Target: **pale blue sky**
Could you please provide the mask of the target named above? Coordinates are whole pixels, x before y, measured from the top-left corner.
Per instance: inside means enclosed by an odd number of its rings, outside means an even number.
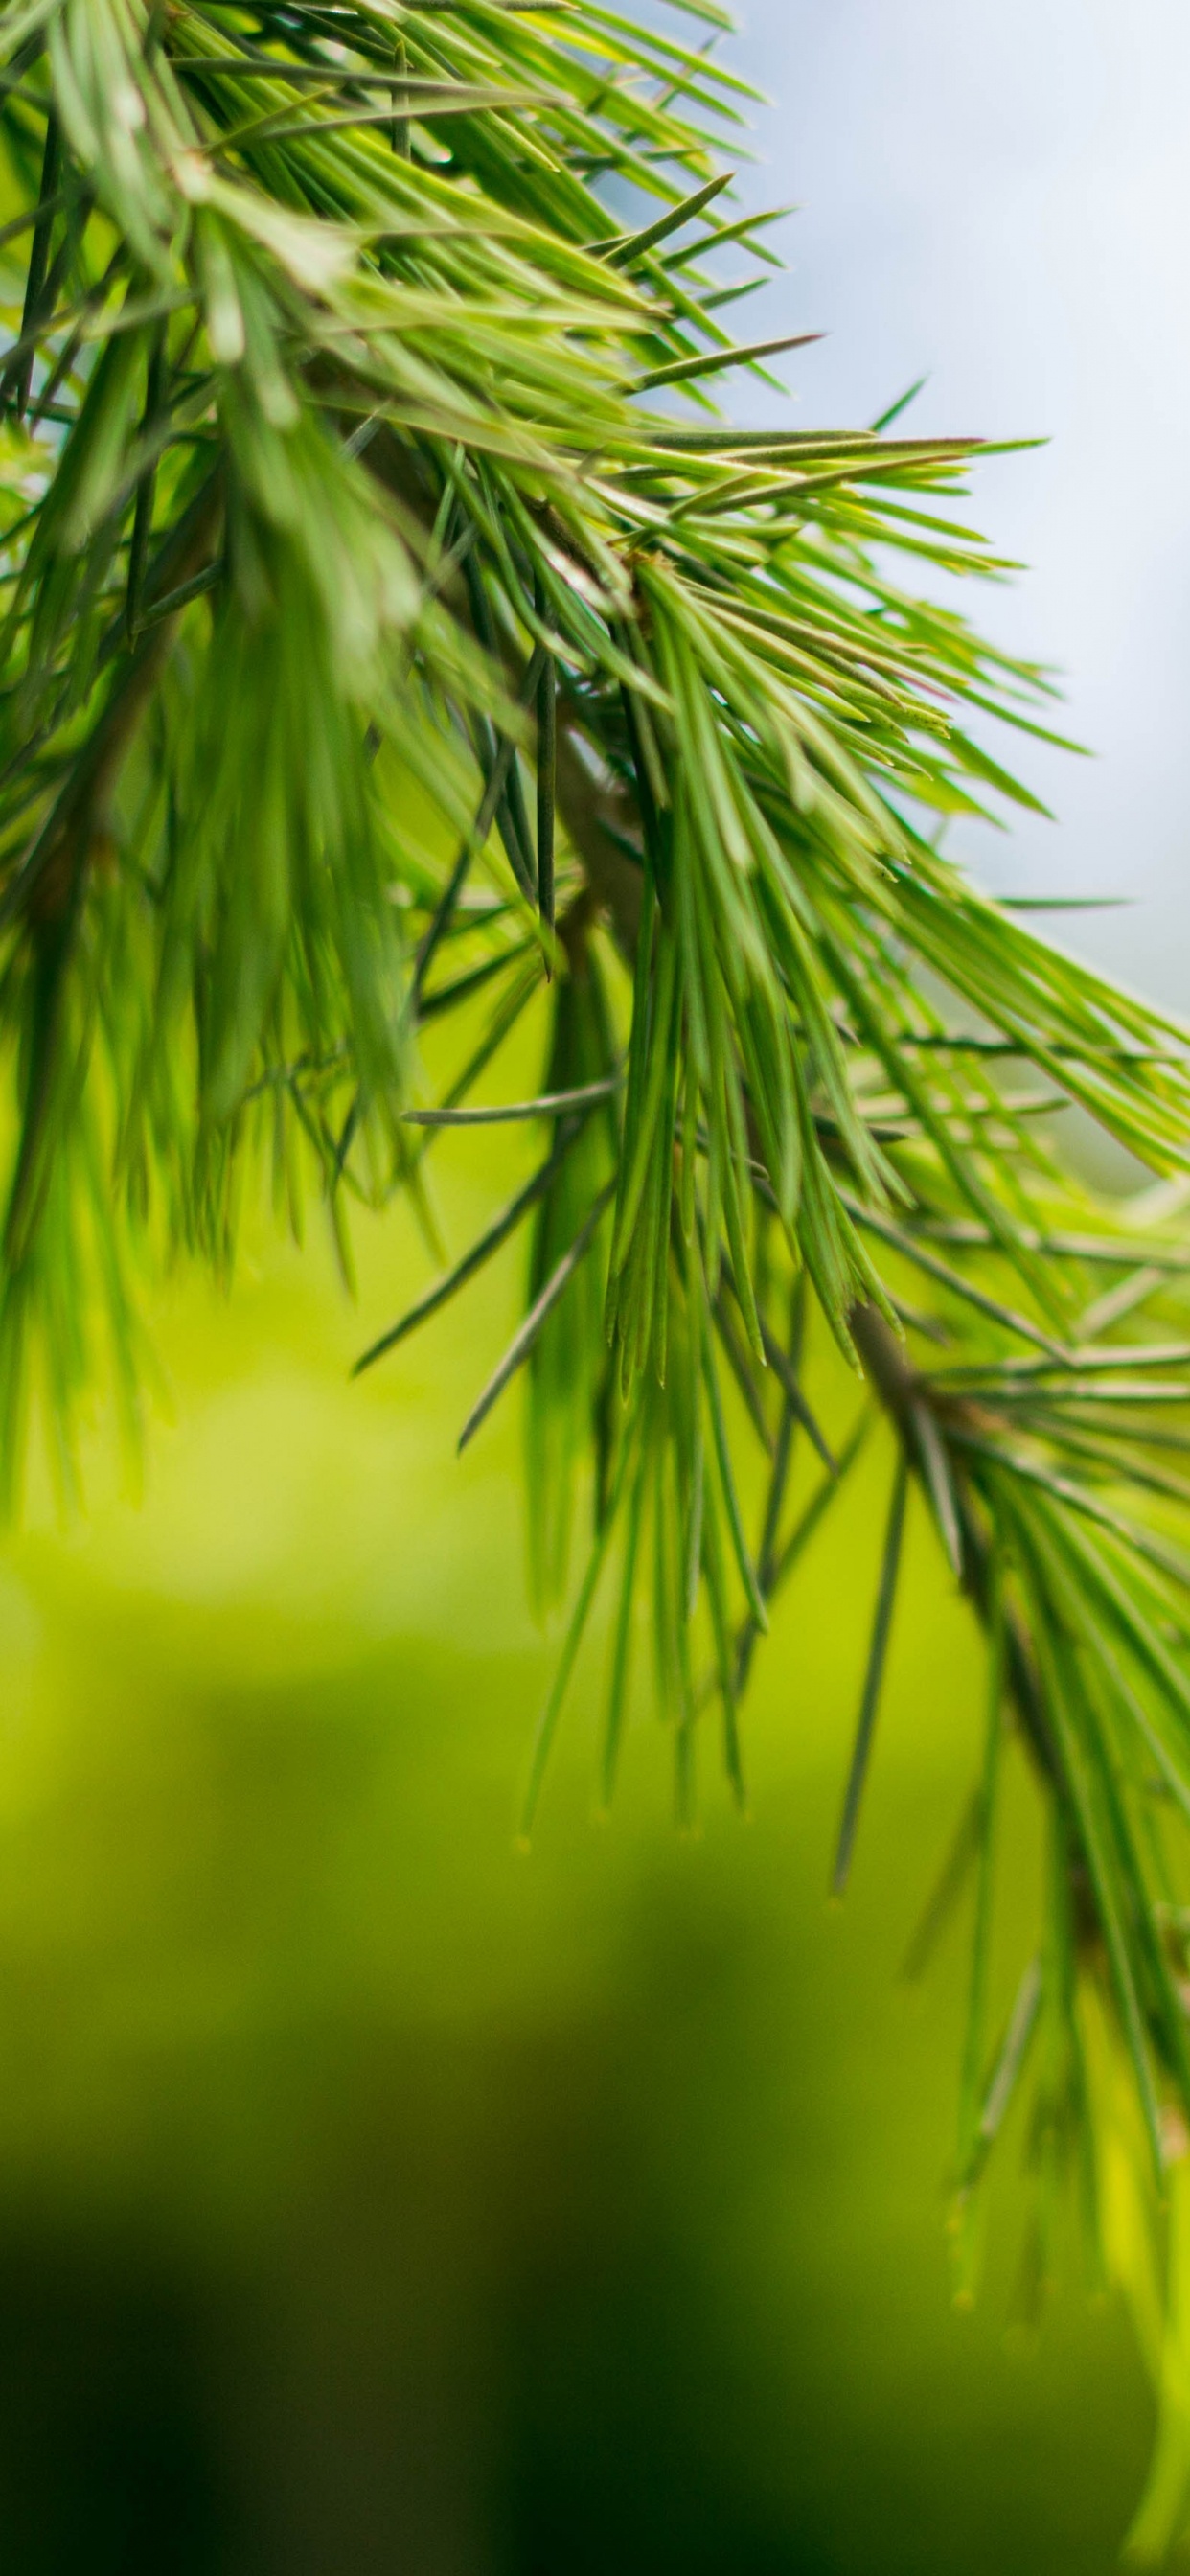
[[[791,272],[754,307],[758,330],[827,328],[822,346],[784,362],[803,422],[867,420],[925,370],[931,379],[912,416],[920,430],[1048,434],[1049,448],[984,468],[973,516],[1003,551],[1026,558],[1030,574],[1010,596],[971,598],[996,631],[1064,668],[1070,729],[1096,748],[1094,764],[1029,751],[1029,776],[1061,813],[1060,827],[1023,822],[1010,845],[972,851],[987,882],[1007,891],[1127,892],[1137,906],[1064,925],[1071,943],[1167,1001],[1190,1008],[1190,0],[839,0],[746,0],[746,28],[730,54],[772,97],[753,138],[761,163],[742,180],[748,201],[797,201],[803,211],[779,235]],[[741,416],[766,417],[773,398],[750,386],[735,397]]]

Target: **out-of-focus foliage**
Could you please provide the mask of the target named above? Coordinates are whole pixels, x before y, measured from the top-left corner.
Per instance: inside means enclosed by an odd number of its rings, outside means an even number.
[[[599,1605],[543,1828],[527,1861],[511,1851],[511,1778],[551,1656],[519,1599],[513,1414],[454,1468],[444,1432],[515,1319],[520,1261],[506,1253],[484,1314],[445,1317],[432,1371],[417,1340],[357,1389],[343,1381],[353,1332],[325,1256],[254,1260],[227,1307],[184,1282],[157,1323],[179,1419],[157,1434],[145,1508],[111,1496],[103,1457],[88,1456],[89,1522],[60,1538],[40,1473],[0,1575],[0,2390],[0,2519],[21,2576],[72,2576],[75,2567],[291,2576],[409,2560],[428,2576],[532,2576],[561,2565],[641,2576],[869,2576],[1029,2576],[1036,2566],[1107,2576],[1144,2458],[1149,2396],[1116,2307],[1088,2303],[1073,2264],[1042,2314],[1027,2250],[1035,2184],[1018,2100],[991,2181],[985,2295],[965,2314],[949,2307],[939,2179],[949,2151],[970,1890],[916,1988],[899,1977],[919,1905],[907,1847],[932,1867],[979,1769],[978,1650],[961,1605],[944,1595],[924,1510],[911,1504],[880,1754],[852,1897],[842,1911],[823,1902],[844,1722],[865,1652],[846,1609],[856,1577],[873,1582],[890,1440],[878,1434],[779,1605],[749,1707],[756,1819],[745,1833],[713,1776],[699,1840],[674,1836],[666,1809],[667,1738],[638,1669],[611,1827],[592,1831],[589,1799],[615,1605]],[[1006,1748],[1003,1856],[1018,1905],[1037,1885],[1035,1806],[1020,1746]],[[402,1221],[361,1231],[361,1295],[381,1312],[413,1256]],[[442,1222],[462,1241],[493,1178],[475,1139],[454,1156]],[[994,1927],[991,2009],[1008,2009],[1020,1961],[1009,1910]],[[844,1388],[831,1362],[811,1380],[824,1409]],[[816,1481],[808,1453],[792,1469],[799,1503]]]
[[[954,513],[971,441],[915,442],[897,429],[735,433],[711,411],[706,384],[776,350],[734,345],[721,315],[766,255],[754,224],[733,220],[714,142],[739,122],[741,88],[705,50],[582,1],[572,10],[215,0],[11,0],[4,10],[5,518],[0,669],[0,1024],[10,1148],[0,1310],[0,1458],[16,1480],[34,1368],[68,1476],[71,1415],[105,1327],[130,1418],[144,1367],[137,1282],[184,1249],[225,1271],[261,1163],[292,1226],[313,1177],[349,1270],[348,1211],[405,1195],[437,1241],[427,1153],[439,1126],[511,1116],[545,1139],[528,1177],[424,1296],[370,1343],[360,1368],[390,1352],[525,1229],[526,1314],[462,1428],[464,1445],[526,1367],[532,1570],[543,1601],[563,1591],[580,1507],[592,1534],[529,1773],[526,1831],[600,1578],[615,1558],[620,1597],[599,1772],[605,1797],[616,1777],[638,1592],[649,1600],[657,1694],[670,1722],[679,1817],[695,1816],[697,1742],[713,1721],[736,1798],[746,1800],[740,1698],[773,1602],[881,1415],[895,1431],[892,1495],[833,1878],[847,1882],[893,1623],[911,1484],[988,1643],[986,1762],[936,1911],[971,1866],[977,1890],[955,2183],[960,2241],[1014,2087],[1029,2068],[1043,2210],[1072,2182],[1094,2260],[1110,2266],[1119,2235],[1101,2181],[1121,2065],[1136,2114],[1135,2195],[1156,2212],[1190,2121],[1184,1821],[1190,1798],[1183,1179],[1190,1157],[1190,1073],[1182,1034],[982,900],[939,847],[946,818],[1031,800],[983,740],[984,718],[1040,731],[1046,678],[991,651],[936,593],[939,582],[1003,569]],[[989,2016],[987,1959],[1004,1735],[1027,1745],[1049,1821],[1046,1892],[1003,2028]],[[1125,1214],[1100,1207],[1065,1171],[1045,1114],[1074,1101],[1168,1185]],[[1136,2545],[1156,2551],[1177,2523],[1190,2435],[1175,2295],[1164,2359],[1164,2442]],[[479,1110],[465,1102],[546,980],[554,982],[544,1089]],[[864,1376],[863,1401],[819,1420],[804,1382],[826,1339]],[[436,1103],[424,1105],[427,1032],[442,1022],[458,1046]],[[822,1482],[793,1509],[790,1462],[810,1443]]]

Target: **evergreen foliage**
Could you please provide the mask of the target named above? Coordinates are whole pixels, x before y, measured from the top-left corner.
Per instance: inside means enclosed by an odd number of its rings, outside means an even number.
[[[712,1726],[743,1802],[742,1696],[769,1611],[877,1417],[892,1428],[893,1493],[833,1880],[843,1890],[861,1817],[907,1510],[922,1508],[988,1642],[985,1769],[917,1947],[973,1877],[975,1922],[955,2187],[964,2280],[978,2183],[1018,2082],[1029,2078],[1042,2276],[1060,2187],[1072,2183],[1094,2255],[1151,2322],[1165,2210],[1174,2216],[1158,2460],[1134,2542],[1157,2554],[1178,2524],[1190,2458],[1190,2386],[1178,2289],[1189,2096],[1184,1827],[1190,1808],[1190,1374],[1182,1179],[1190,1166],[1190,1073],[1183,1031],[1040,940],[942,854],[945,819],[1033,801],[984,743],[985,720],[1051,739],[1046,675],[992,650],[939,596],[937,580],[1003,570],[955,512],[972,444],[877,430],[733,432],[710,400],[731,367],[760,370],[791,342],[737,346],[728,316],[771,263],[762,219],[735,215],[716,136],[730,145],[746,96],[712,51],[720,10],[691,0],[666,33],[602,6],[464,0],[5,0],[3,32],[0,710],[0,1017],[6,1170],[0,1321],[0,1458],[11,1495],[36,1389],[69,1471],[73,1410],[96,1373],[114,1376],[131,1419],[144,1370],[137,1281],[181,1250],[229,1268],[240,1208],[262,1168],[293,1225],[313,1182],[349,1268],[348,1212],[408,1193],[434,1240],[426,1158],[454,1122],[499,1116],[538,1122],[535,1174],[452,1269],[360,1359],[369,1367],[521,1235],[527,1312],[463,1439],[523,1372],[533,1585],[542,1603],[578,1591],[531,1763],[526,1830],[598,1582],[618,1584],[600,1792],[613,1790],[638,1596],[650,1603],[657,1693],[672,1727],[679,1815],[694,1813],[696,1745]],[[988,1967],[1000,1757],[1009,1731],[1026,1746],[1048,1821],[1048,1890],[1005,2030],[988,2026]],[[1075,1101],[1158,1178],[1143,1200],[1103,1204],[1065,1168],[1041,1111]],[[540,1096],[493,1112],[467,1100],[547,986],[550,1034]],[[807,1357],[828,1336],[856,1367],[853,1419],[819,1424],[804,1390]],[[458,1012],[464,1039],[444,1099],[425,1104],[418,1033]],[[798,1442],[818,1452],[822,1479],[795,1515],[788,1492]]]

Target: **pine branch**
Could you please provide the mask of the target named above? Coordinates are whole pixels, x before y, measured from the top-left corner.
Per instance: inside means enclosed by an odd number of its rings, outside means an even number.
[[[0,12],[10,340],[0,356],[0,1074],[10,1106],[0,1346],[0,1453],[17,1481],[30,1379],[41,1368],[60,1430],[103,1365],[96,1315],[132,1388],[139,1285],[180,1249],[227,1271],[244,1196],[269,1173],[284,1204],[312,1172],[347,1266],[349,1207],[423,1195],[423,1157],[461,1120],[503,1115],[547,1131],[530,1178],[359,1363],[370,1365],[516,1237],[525,1246],[525,1318],[466,1428],[523,1377],[532,1581],[542,1601],[566,1592],[576,1527],[590,1514],[590,1552],[532,1764],[531,1811],[603,1567],[620,1567],[601,1783],[608,1794],[625,1741],[636,1602],[647,1597],[681,1816],[692,1813],[697,1734],[718,1704],[728,1783],[743,1797],[742,1699],[770,1611],[841,1490],[866,1428],[832,1423],[830,1346],[864,1375],[893,1445],[896,1493],[838,1871],[879,1778],[877,1703],[894,1627],[903,1512],[924,1513],[981,1629],[1052,1827],[1048,1916],[990,2064],[983,1953],[995,1881],[990,1792],[977,1808],[978,1926],[961,2120],[964,2211],[1027,2062],[1046,2156],[1100,2115],[1083,2043],[1089,1996],[1104,2008],[1155,2158],[1190,2081],[1173,1897],[1190,1803],[1188,1382],[1170,1353],[1184,1335],[1190,1068],[1184,1031],[1038,938],[1027,913],[983,900],[939,845],[947,818],[1036,805],[1003,740],[1054,739],[1047,673],[991,647],[938,596],[938,577],[1005,570],[962,516],[974,440],[855,430],[734,429],[712,409],[713,378],[802,348],[816,328],[741,348],[727,330],[719,254],[772,262],[715,148],[739,119],[741,83],[686,42],[588,8],[406,11],[257,5],[248,33],[214,0],[38,0]],[[1061,1164],[1038,1110],[1072,1099],[1173,1189],[1164,1205],[1103,1208]],[[457,1024],[459,1071],[426,1106],[418,1043],[429,1020]],[[510,1099],[503,1051],[529,1014],[543,1039],[540,1090]],[[489,1070],[498,1102],[461,1108]],[[619,230],[599,189],[615,173]]]

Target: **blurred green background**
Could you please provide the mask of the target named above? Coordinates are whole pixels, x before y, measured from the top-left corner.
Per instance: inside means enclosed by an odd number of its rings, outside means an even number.
[[[453,1434],[515,1320],[521,1253],[510,1252],[428,1331],[355,1386],[347,1364],[433,1266],[402,1214],[362,1231],[359,1306],[346,1302],[315,1223],[306,1255],[260,1243],[228,1302],[182,1278],[157,1314],[173,1417],[152,1427],[145,1500],[126,1494],[101,1420],[90,1448],[86,1520],[61,1530],[39,1470],[0,1571],[0,2567],[18,2576],[411,2570],[419,2576],[712,2576],[1110,2569],[1144,2469],[1150,2405],[1124,2322],[1089,2307],[1073,2256],[1038,2335],[1021,2328],[1016,2290],[1024,2209],[1019,2121],[1000,2151],[982,2296],[971,2314],[951,2306],[944,2223],[963,1997],[962,1917],[915,1991],[898,1965],[979,1760],[980,1661],[921,1519],[914,1524],[852,1893],[841,1910],[824,1901],[830,1850],[868,1625],[890,1460],[877,1442],[804,1562],[758,1663],[747,1723],[752,1821],[731,1810],[708,1736],[698,1837],[673,1832],[666,1732],[649,1709],[645,1639],[617,1810],[606,1828],[591,1819],[608,1622],[595,1618],[528,1858],[511,1828],[530,1734],[557,1647],[525,1615],[515,1394],[456,1465]],[[534,1150],[526,1130],[512,1143],[452,1137],[434,1149],[442,1227],[457,1250]],[[997,1972],[1008,1994],[1031,1937],[1036,1823],[1024,1778],[1014,1781]],[[819,1357],[816,1394],[837,1429],[857,1403],[843,1370]],[[540,1027],[500,1086],[535,1080]]]

